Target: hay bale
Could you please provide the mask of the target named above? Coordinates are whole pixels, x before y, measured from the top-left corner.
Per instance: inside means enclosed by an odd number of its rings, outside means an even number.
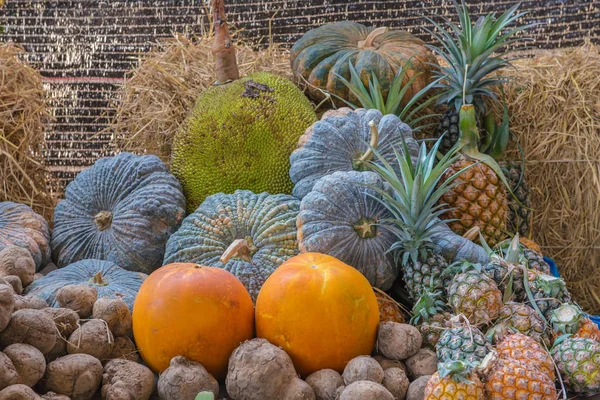
[[[535,57],[514,61],[515,69],[507,69],[505,74],[513,78],[505,87],[511,118],[511,128],[518,137],[527,157],[527,178],[531,188],[533,215],[533,237],[542,247],[544,254],[554,258],[574,297],[588,312],[600,314],[600,57],[599,48],[586,43],[584,47],[560,51],[538,53]]]
[[[129,73],[125,83],[117,94],[115,101],[116,113],[111,126],[117,151],[127,151],[139,154],[157,154],[167,165],[170,161],[171,146],[173,137],[200,93],[216,81],[214,65],[214,57],[211,51],[212,36],[207,34],[192,39],[179,35],[171,39],[160,42],[153,51],[148,54],[136,69]],[[291,79],[291,72],[289,64],[289,50],[273,45],[258,51],[253,50],[247,43],[236,42],[237,58],[241,76],[245,76],[258,71],[272,72]]]
[[[44,132],[49,116],[48,107],[40,73],[27,64],[22,58],[23,49],[12,43],[1,43],[0,48],[0,178],[0,201],[12,201],[26,204],[50,220],[54,206],[54,201],[49,191],[50,176],[44,164],[43,150],[45,146]]]

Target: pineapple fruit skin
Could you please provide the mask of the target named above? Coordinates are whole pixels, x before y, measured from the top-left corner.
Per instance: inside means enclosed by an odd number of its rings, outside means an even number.
[[[525,304],[512,302],[507,302],[502,308],[499,315],[498,322],[514,328],[524,334],[541,343],[547,340],[547,336],[545,330],[545,323],[536,311],[531,307]]]
[[[570,390],[576,393],[589,394],[600,392],[600,344],[593,340],[585,338],[567,337],[554,345],[551,351],[552,356],[563,379]]]
[[[442,219],[455,220],[448,224],[451,230],[460,235],[464,235],[468,230],[476,226],[480,228],[482,235],[489,245],[493,246],[503,240],[507,228],[508,208],[507,194],[502,181],[490,167],[485,164],[480,163],[461,173],[454,181],[455,185],[442,196],[440,203],[446,204],[450,210],[442,214]],[[445,173],[441,181],[445,181],[460,170],[476,163],[462,155]]]
[[[482,325],[487,324],[494,320],[498,317],[502,304],[502,294],[493,280],[476,270],[471,270],[456,275],[453,279],[448,289],[448,302],[456,314],[464,314],[472,325]]]
[[[425,389],[424,400],[484,400],[484,388],[483,384],[476,374],[473,373],[468,375],[467,379],[473,383],[457,382],[451,377],[447,376],[441,379],[438,372],[436,372],[429,380]]]
[[[440,276],[448,264],[444,257],[429,251],[427,253],[427,257],[424,261],[419,256],[419,260],[415,263],[409,261],[405,266],[403,271],[407,289],[413,300],[417,300],[425,288],[429,288],[430,284],[434,289],[440,289],[442,285]]]
[[[546,375],[553,381],[555,380],[555,371],[553,359],[546,349],[536,341],[528,336],[520,333],[515,333],[503,339],[496,347],[499,357],[505,359],[513,359],[527,366],[537,368]]]
[[[390,297],[383,294],[375,290],[375,295],[377,299],[378,306],[380,314],[380,322],[388,322],[405,323],[406,321],[402,312],[400,308]]]
[[[486,398],[490,400],[505,400],[509,399],[528,400],[556,400],[558,395],[556,390],[554,381],[543,372],[536,368],[521,363],[513,359],[508,359],[498,358],[484,375]]]
[[[442,154],[447,154],[458,141],[460,136],[459,119],[459,113],[455,107],[448,107],[441,117],[436,132],[436,137],[438,138],[443,136],[439,149]]]
[[[511,195],[508,200],[509,214],[508,213],[507,227],[510,232],[517,232],[524,237],[530,233],[531,204],[530,201],[530,188],[526,181],[524,176],[519,185],[519,181],[521,176],[522,166],[521,162],[511,161],[501,161],[499,164],[512,192],[518,200],[518,202],[513,199]]]
[[[439,362],[443,362],[451,360],[464,360],[473,363],[480,363],[484,358],[492,349],[492,347],[483,334],[478,328],[472,326],[470,327],[457,327],[446,330],[441,335],[436,347],[436,354]]]
[[[417,327],[421,333],[423,340],[423,344],[432,348],[435,349],[437,344],[444,329],[451,327],[450,318],[453,316],[447,312],[442,312],[432,316],[428,321],[422,323],[417,325]]]

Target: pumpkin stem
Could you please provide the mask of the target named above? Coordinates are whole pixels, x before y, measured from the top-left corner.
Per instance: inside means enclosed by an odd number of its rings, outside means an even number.
[[[211,51],[215,57],[215,64],[217,79],[219,83],[225,83],[229,81],[236,80],[240,78],[236,57],[235,47],[229,33],[224,6],[224,0],[212,0],[214,31],[215,35]]]
[[[462,235],[465,238],[473,242],[475,241],[475,239],[479,237],[480,229],[480,227],[479,226],[475,226],[470,229]]]
[[[107,229],[111,226],[113,216],[112,212],[108,211],[100,211],[99,213],[95,215],[94,220],[94,222],[98,228],[99,232]]]
[[[358,42],[358,48],[374,47],[373,43],[375,39],[383,34],[387,33],[389,29],[388,27],[381,27],[375,29],[369,33],[367,37],[363,40]]]
[[[99,286],[104,286],[108,285],[108,282],[104,280],[101,272],[99,270],[89,281],[89,283],[92,284]]]
[[[232,258],[236,257],[248,262],[252,263],[250,246],[246,239],[235,239],[231,244],[225,251],[220,258],[220,262],[225,264]]]
[[[374,155],[373,150],[377,150],[377,146],[379,141],[379,135],[376,123],[372,119],[368,124],[370,128],[370,135],[371,133],[370,142],[370,146],[367,150],[359,159],[355,161],[353,166],[355,170],[363,170],[365,166],[365,163],[372,160]]]

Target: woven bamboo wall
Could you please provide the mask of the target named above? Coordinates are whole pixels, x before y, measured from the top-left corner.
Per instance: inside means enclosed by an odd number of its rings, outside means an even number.
[[[29,61],[41,71],[50,94],[55,119],[47,131],[48,150],[46,156],[48,166],[64,187],[77,173],[107,152],[110,136],[101,133],[110,117],[109,100],[124,77],[156,40],[178,33],[196,34],[205,29],[205,3],[200,0],[88,0],[6,0],[6,5],[0,9],[0,21],[7,29],[0,39],[18,42],[27,50]],[[252,41],[265,43],[271,30],[274,42],[291,44],[306,31],[323,23],[348,19],[371,24],[401,27],[429,40],[422,28],[424,14],[437,18],[443,15],[452,17],[450,0],[406,1],[393,0],[227,0],[229,19]],[[550,1],[522,1],[521,10],[530,12],[526,20],[542,23],[533,32],[532,47],[547,48],[577,46],[587,37],[600,44],[600,0]],[[499,12],[511,6],[513,1],[484,1],[470,1],[472,11],[476,13],[489,12],[492,7]]]

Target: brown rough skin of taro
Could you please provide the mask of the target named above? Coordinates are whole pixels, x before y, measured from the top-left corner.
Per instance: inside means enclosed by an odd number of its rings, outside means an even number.
[[[135,362],[140,362],[140,357],[137,349],[134,343],[129,337],[126,336],[114,337],[114,343],[109,359],[123,359]]]
[[[160,374],[157,386],[159,397],[163,400],[193,399],[197,393],[204,391],[209,391],[213,393],[216,399],[219,393],[219,384],[215,378],[199,363],[187,359],[181,356],[178,356],[171,359],[169,367]]]
[[[437,370],[437,366],[438,362],[436,354],[433,350],[426,348],[421,348],[418,352],[404,361],[409,376],[412,381],[422,376],[429,375],[433,375]]]
[[[12,314],[14,310],[15,302],[14,298],[15,294],[11,286],[4,284],[0,284],[0,331],[3,331],[8,325]]]
[[[45,391],[50,391],[68,396],[73,400],[90,400],[99,389],[102,380],[103,370],[101,362],[96,358],[86,354],[72,354],[60,358],[48,364],[45,374],[40,384]]]
[[[92,315],[94,319],[101,319],[106,321],[111,332],[116,336],[127,336],[131,334],[132,326],[132,317],[128,306],[122,299],[118,298],[113,299],[105,297],[103,297],[94,302]]]
[[[32,283],[36,268],[34,259],[29,251],[23,248],[16,246],[8,246],[1,250],[0,251],[0,277],[4,277],[13,275],[19,278],[23,287],[25,287]]]
[[[336,400],[337,389],[344,386],[344,382],[342,376],[337,371],[330,369],[324,369],[315,372],[307,377],[306,381],[312,388],[315,394],[317,400]]]
[[[2,279],[2,283],[5,283],[11,286],[17,295],[21,295],[23,291],[23,286],[19,277],[14,275],[8,275],[10,276],[5,276],[1,278],[0,279]]]
[[[126,400],[148,400],[152,394],[154,387],[154,375],[150,369],[140,364],[127,360],[117,359],[109,361],[105,366],[104,370],[101,393],[103,399]],[[182,400],[189,397],[178,397]],[[193,399],[197,393],[195,393],[190,399]],[[161,396],[162,400],[166,399]]]
[[[60,394],[58,394],[54,392],[49,392],[45,394],[40,397],[45,400],[71,400],[68,396]]]
[[[97,291],[94,287],[82,285],[67,285],[57,291],[56,298],[61,307],[72,309],[78,313],[81,318],[86,318],[91,316],[94,304],[97,299]]]
[[[418,378],[410,383],[406,396],[406,400],[424,400],[425,389],[428,382],[431,377],[426,375]]]
[[[10,358],[4,353],[0,353],[0,389],[3,389],[8,386],[12,385],[17,384],[19,377],[18,372],[15,367]]]
[[[345,384],[348,385],[356,381],[372,381],[380,384],[384,378],[384,370],[377,361],[369,356],[359,356],[351,360],[346,366],[343,372],[342,376]]]
[[[7,387],[0,391],[0,400],[41,400],[42,398],[35,393],[29,386],[21,384],[18,384]]]
[[[402,361],[396,360],[390,360],[380,355],[376,355],[372,357],[377,361],[378,361],[384,370],[384,371],[389,368],[400,368],[407,372],[407,369],[405,365]]]
[[[376,347],[379,353],[391,360],[404,360],[418,352],[422,344],[422,337],[418,329],[411,325],[392,322],[380,322]]]
[[[315,394],[313,390],[309,384],[299,378],[294,378],[287,386],[283,395],[282,400],[316,400]]]
[[[67,345],[67,350],[68,354],[80,354],[78,353],[88,354],[100,360],[108,360],[111,354],[114,344],[114,337],[103,320],[95,319],[91,319],[83,324],[72,333],[69,337]]]
[[[78,323],[80,319],[78,314],[74,311],[70,309],[66,308],[56,308],[48,307],[43,309],[44,312],[50,316],[53,320],[59,333],[62,337],[67,338],[78,328]]]
[[[56,342],[56,329],[53,320],[45,313],[41,310],[24,309],[14,312],[10,321],[6,329],[0,333],[0,346],[5,347],[17,343],[25,343],[34,346],[44,354],[48,353],[54,346]]]
[[[36,348],[27,344],[17,343],[6,347],[3,351],[11,360],[17,371],[19,376],[18,383],[32,387],[43,377],[46,367],[46,361],[43,354]]]
[[[390,393],[394,396],[395,400],[402,400],[405,398],[410,382],[405,372],[400,368],[390,368],[385,371],[385,375],[382,384]]]
[[[394,400],[394,396],[382,385],[371,381],[356,381],[345,387],[338,400]]]
[[[43,309],[48,307],[48,304],[43,299],[38,296],[32,295],[26,295],[24,296],[16,294],[14,295],[15,303],[15,310],[28,309]]]
[[[286,387],[297,375],[291,359],[285,351],[263,339],[258,338],[242,343],[230,356],[226,381],[227,391],[231,397],[237,400],[253,400],[280,399],[285,395]]]

